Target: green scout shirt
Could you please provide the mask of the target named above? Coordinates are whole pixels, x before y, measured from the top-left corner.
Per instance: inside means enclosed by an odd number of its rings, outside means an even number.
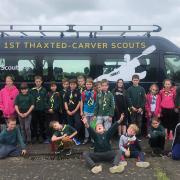
[[[144,88],[138,85],[139,86],[132,86],[128,88],[127,93],[128,91],[128,94],[129,104],[131,108],[132,106],[136,108],[144,108],[145,104],[145,92]]]
[[[39,90],[35,87],[31,89],[31,93],[32,95],[35,99],[35,106],[34,110],[37,111],[45,111],[43,110],[47,109],[47,92],[45,88],[43,87],[42,86]]]
[[[28,93],[29,94],[24,95],[21,93],[16,97],[15,101],[15,105],[17,105],[19,109],[20,112],[22,113],[26,113],[33,104],[34,106],[34,99],[32,95]]]
[[[22,138],[19,128],[16,127],[16,128],[11,131],[7,131],[7,129],[4,129],[0,134],[0,144],[4,145],[8,145],[17,146],[18,143],[20,145],[22,149],[25,149],[25,145]]]
[[[119,125],[119,124],[120,123],[116,122],[109,128],[110,129],[102,134],[96,133],[94,129],[91,127],[88,128],[89,134],[90,132],[90,136],[94,141],[94,152],[106,152],[111,150],[111,145],[110,140],[112,136],[113,136],[117,129]]]
[[[54,133],[55,136],[59,137],[65,135],[63,134],[67,134],[69,136],[75,132],[76,132],[76,128],[75,130],[72,126],[68,125],[65,124],[63,128],[61,129],[63,130],[56,130]]]
[[[94,111],[94,115],[97,116],[112,116],[110,117],[114,116],[115,103],[114,100],[113,94],[109,91],[105,93],[103,92],[101,92],[97,94],[96,103],[95,109]]]

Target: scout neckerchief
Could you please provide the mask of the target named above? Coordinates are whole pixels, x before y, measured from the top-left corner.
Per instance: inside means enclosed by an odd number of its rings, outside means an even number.
[[[73,101],[73,93],[72,92],[74,91],[71,91],[71,93],[69,99],[69,104],[75,104]]]
[[[93,106],[94,102],[94,90],[87,90],[89,91],[85,91],[85,94],[87,98],[87,102],[88,106]]]
[[[103,98],[103,110],[104,110],[107,104],[107,92],[102,92]]]
[[[37,89],[38,95],[36,99],[36,102],[39,102],[41,99],[40,93],[39,93],[42,88],[42,86],[39,88],[35,87],[36,91]]]
[[[53,109],[54,105],[54,97],[56,93],[57,95],[57,92],[53,92],[51,96],[50,97],[50,109]]]
[[[127,144],[128,152],[130,150],[130,146],[132,143],[133,145],[136,139],[136,136],[135,135],[133,136],[132,137],[128,136],[128,140]]]

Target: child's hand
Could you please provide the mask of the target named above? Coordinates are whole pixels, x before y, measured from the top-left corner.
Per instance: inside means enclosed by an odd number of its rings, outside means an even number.
[[[28,113],[25,113],[23,114],[24,118],[28,116]]]
[[[49,113],[53,113],[53,109],[49,109],[48,111]]]
[[[87,123],[87,118],[84,116],[82,119],[82,121],[84,124],[87,129],[89,126],[88,121]]]
[[[21,151],[23,152],[21,154],[24,156],[27,152],[25,149]]]
[[[179,110],[180,109],[176,108],[174,109],[177,114],[179,111]]]
[[[73,115],[72,112],[68,110],[67,113],[70,117],[71,116]]]
[[[24,114],[23,113],[19,113],[19,116],[22,118],[24,118]]]
[[[125,151],[125,156],[128,157],[130,157],[130,151],[128,150]]]
[[[142,108],[140,108],[136,110],[138,111],[136,112],[141,113],[143,111]]]
[[[137,112],[137,109],[134,107],[131,108],[133,112]]]

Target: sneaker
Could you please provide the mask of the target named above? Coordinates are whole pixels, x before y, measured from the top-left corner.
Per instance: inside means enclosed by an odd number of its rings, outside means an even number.
[[[109,171],[112,173],[122,173],[124,170],[125,169],[123,165],[116,165],[118,166],[114,166],[110,168],[109,167]]]
[[[72,154],[71,149],[67,149],[66,152],[66,156],[70,156]]]
[[[120,163],[118,164],[125,166],[127,166],[127,161],[120,161]]]
[[[149,162],[145,162],[139,161],[141,162],[136,162],[136,165],[137,167],[146,168],[150,166],[150,163]]]
[[[98,166],[94,166],[91,170],[92,173],[97,174],[101,172],[102,172],[102,166],[100,165]]]
[[[87,144],[89,139],[87,138],[85,138],[82,144],[84,145]]]
[[[51,140],[47,139],[42,143],[45,144],[50,144],[50,141]]]
[[[81,144],[81,143],[78,139],[74,138],[73,139],[74,142],[77,146]]]

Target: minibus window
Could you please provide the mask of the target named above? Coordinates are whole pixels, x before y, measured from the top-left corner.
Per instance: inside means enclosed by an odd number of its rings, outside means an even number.
[[[171,79],[176,82],[178,81],[179,83],[180,79],[180,55],[166,55],[164,56],[165,64],[165,71],[167,78]]]

